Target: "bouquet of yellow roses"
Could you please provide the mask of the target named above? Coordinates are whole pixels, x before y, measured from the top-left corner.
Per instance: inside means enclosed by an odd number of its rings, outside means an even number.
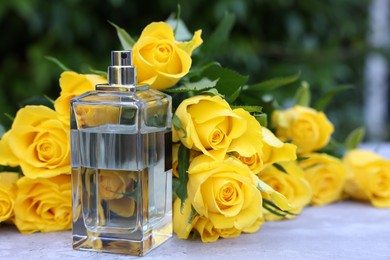
[[[263,101],[262,96],[276,88],[289,85],[298,81],[299,75],[277,78],[254,84],[247,84],[248,78],[224,67],[202,54],[211,52],[226,40],[233,23],[233,16],[226,15],[208,41],[203,42],[200,29],[192,35],[179,19],[152,23],[145,27],[138,39],[134,40],[125,30],[114,24],[123,49],[132,49],[134,65],[137,69],[138,82],[172,95],[174,115],[172,119],[173,161],[173,228],[179,238],[186,239],[197,233],[203,242],[211,242],[221,238],[237,237],[242,233],[255,233],[266,220],[292,218],[298,215],[307,204],[324,205],[349,196],[364,200],[371,200],[374,206],[390,207],[389,179],[389,161],[378,156],[354,150],[362,138],[362,131],[353,132],[347,139],[346,146],[350,151],[343,162],[333,152],[342,146],[330,141],[334,127],[321,110],[325,107],[309,108],[309,92],[306,82],[298,89],[294,108],[283,109],[272,107],[271,111],[263,111],[261,105],[268,108],[271,103]],[[70,117],[70,99],[94,89],[95,85],[107,82],[107,73],[96,71],[91,74],[81,74],[70,70],[56,61],[64,70],[59,81],[61,93],[53,103],[53,109],[45,106],[27,106],[18,110],[11,128],[0,139],[0,165],[5,165],[7,172],[0,173],[0,221],[13,222],[22,233],[69,229],[72,222],[69,125]],[[267,122],[267,114],[271,116],[269,128]]]

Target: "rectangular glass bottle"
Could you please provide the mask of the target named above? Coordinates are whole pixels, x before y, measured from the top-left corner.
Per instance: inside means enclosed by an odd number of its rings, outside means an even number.
[[[143,255],[168,239],[172,236],[172,223],[171,144],[171,97],[156,90],[151,90],[147,86],[135,87],[135,69],[131,64],[131,51],[113,51],[112,56],[112,65],[108,69],[108,84],[96,85],[96,91],[88,92],[71,100],[71,141],[73,204],[73,248],[76,249],[136,255]]]

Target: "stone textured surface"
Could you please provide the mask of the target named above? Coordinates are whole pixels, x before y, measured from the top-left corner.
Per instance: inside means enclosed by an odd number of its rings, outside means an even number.
[[[198,240],[183,241],[175,237],[142,258],[147,259],[252,259],[271,259],[275,260],[282,259],[328,259],[390,259],[390,209],[378,209],[364,203],[345,201],[322,207],[306,207],[301,216],[291,220],[265,223],[256,234],[246,234],[234,239],[221,239],[214,243],[203,244]],[[36,233],[29,235],[20,234],[13,226],[0,226],[0,259],[101,259],[133,259],[138,257],[79,251],[72,250],[71,243],[71,232]]]
[[[377,259],[375,260],[390,259],[390,209],[378,209],[364,203],[349,201],[344,201],[321,207],[306,207],[297,219],[275,222],[266,222],[256,234],[246,234],[234,239],[221,239],[214,243],[203,244],[198,240],[183,241],[174,237],[169,241],[142,258],[147,259],[229,259],[261,259],[265,260],[294,259],[304,260],[355,259]],[[29,235],[22,235],[12,226],[2,225],[0,229],[0,259],[23,259],[27,260],[40,259],[81,259],[85,260],[94,259],[134,259],[139,257],[126,256],[103,253],[86,252],[73,250],[71,246],[71,232],[36,233]],[[379,153],[390,159],[390,145],[364,145],[372,150],[376,146]]]

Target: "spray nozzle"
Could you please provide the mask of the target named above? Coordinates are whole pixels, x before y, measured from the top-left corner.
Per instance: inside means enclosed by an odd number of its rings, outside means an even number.
[[[108,81],[109,85],[136,85],[136,73],[135,68],[132,64],[132,53],[129,49],[125,51],[111,51],[111,66],[108,67]]]

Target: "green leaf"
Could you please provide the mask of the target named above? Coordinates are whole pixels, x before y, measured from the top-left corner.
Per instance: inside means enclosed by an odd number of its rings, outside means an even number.
[[[192,92],[194,91],[199,92],[206,89],[210,89],[215,87],[216,86],[219,79],[214,80],[212,81],[207,78],[202,78],[202,79],[196,82],[186,83],[185,82],[183,86],[177,88],[173,88],[164,90],[164,92],[169,93],[183,93]]]
[[[365,133],[365,129],[363,127],[359,127],[351,132],[347,137],[344,144],[347,151],[348,150],[356,149],[362,141],[364,137]]]
[[[175,40],[180,41],[186,41],[191,39],[193,35],[192,34],[188,29],[185,24],[181,19],[177,20],[176,18],[168,18],[168,20],[166,20],[167,23],[171,25],[171,26],[174,30]]]
[[[273,163],[273,166],[279,170],[280,171],[288,175],[288,173],[286,169],[281,165],[277,163]]]
[[[45,56],[46,59],[50,61],[51,61],[57,65],[64,71],[73,71],[70,69],[57,59],[53,57],[49,56]]]
[[[48,96],[46,95],[43,96],[46,98],[53,106],[55,102],[55,101]]]
[[[297,90],[294,98],[295,102],[294,102],[295,104],[303,106],[308,107],[310,106],[311,96],[309,84],[305,81],[304,80],[301,84],[301,85]]]
[[[201,47],[203,53],[207,56],[218,51],[221,47],[221,46],[225,44],[229,37],[231,31],[235,22],[235,14],[225,13],[224,17],[222,19],[214,31],[209,38],[205,41],[204,42]]]
[[[207,89],[214,88],[217,84],[219,80],[219,78],[213,81],[207,78],[202,78],[202,79],[196,82],[186,83],[184,83],[184,86],[188,89],[194,91],[198,91],[203,89]]]
[[[234,109],[241,108],[245,110],[250,113],[258,113],[262,112],[262,107],[260,106],[236,106],[232,105],[231,108]]]
[[[184,135],[182,138],[186,138],[187,136],[186,130],[183,127],[182,129],[181,123],[179,118],[174,114],[172,118],[172,122],[173,126],[174,127],[176,131],[181,131],[179,130],[183,131]]]
[[[287,210],[291,208],[291,206],[286,197],[282,194],[276,191],[270,186],[266,183],[259,179],[258,178],[257,186],[257,190],[258,188],[261,192],[265,192],[270,197],[272,201],[279,209],[283,210]]]
[[[181,14],[181,7],[179,3],[177,6],[177,13],[176,20],[177,22],[174,28],[174,35],[176,36],[179,26],[179,23],[181,19],[180,20]],[[176,39],[178,39],[177,37]]]
[[[10,119],[11,122],[15,121],[14,120],[14,116],[13,118],[10,114],[6,113],[4,115],[9,119]]]
[[[289,215],[294,215],[296,216],[297,214],[291,212],[286,210],[281,210],[276,204],[271,201],[263,198],[263,207],[269,211],[273,214],[284,217],[285,216],[288,214]]]
[[[178,5],[178,10],[176,16],[175,14],[171,14],[166,21],[172,28],[174,32],[175,39],[178,41],[186,41],[191,39],[193,35],[192,34],[188,29],[186,25],[180,17],[181,17],[181,8],[179,4]]]
[[[263,202],[262,206],[271,213],[278,216],[285,217],[286,215],[287,214],[283,212],[285,211],[283,211],[271,206],[268,206],[270,205],[265,202],[268,201],[263,198]]]
[[[4,126],[0,124],[0,139],[6,131]]]
[[[89,68],[89,70],[93,73],[101,76],[107,78],[107,72],[105,71],[96,70],[92,68]]]
[[[199,92],[199,94],[201,94],[213,96],[219,96],[223,98],[225,97],[219,93],[217,89],[213,88],[210,89],[204,90]]]
[[[239,87],[227,100],[228,103],[231,104],[238,98],[241,92],[242,88],[243,87]]]
[[[296,160],[298,162],[306,160],[310,158],[309,156],[298,156]]]
[[[23,107],[27,105],[42,105],[47,106],[51,108],[55,107],[53,106],[54,102],[49,98],[42,96],[30,96],[30,97],[26,99],[19,102],[20,106]]]
[[[118,26],[112,22],[111,21],[107,21],[116,29],[118,37],[124,50],[131,50],[134,44],[135,44],[135,40],[123,29]]]
[[[328,104],[332,99],[335,95],[339,93],[353,88],[353,86],[351,85],[342,85],[330,90],[321,97],[312,107],[318,111],[324,111],[324,110]]]
[[[331,139],[326,146],[318,151],[316,152],[321,153],[326,153],[330,155],[338,158],[342,158],[345,153],[345,144],[337,141],[333,138],[331,138]]]
[[[191,224],[193,219],[194,219],[194,217],[198,215],[198,214],[195,208],[191,205],[191,211],[188,217],[187,223],[190,224]]]
[[[292,83],[298,80],[300,76],[300,72],[296,74],[291,76],[284,77],[280,77],[271,79],[251,85],[245,86],[245,90],[262,91],[266,92]]]
[[[266,113],[257,113],[253,114],[253,115],[260,124],[261,126],[266,127],[267,127],[268,124],[267,115]]]
[[[320,163],[312,163],[312,164],[305,166],[307,167],[302,167],[303,170],[306,171],[310,169],[314,168],[322,164]]]
[[[189,166],[189,162],[190,150],[187,148],[182,144],[180,144],[178,154],[178,164],[179,180],[179,184],[176,190],[176,195],[180,198],[181,202],[181,212],[183,208],[185,200],[187,199],[187,191],[188,173],[187,171]]]
[[[215,87],[218,91],[220,93],[228,98],[236,92],[238,88],[242,87],[247,81],[249,77],[240,74],[230,69],[224,68],[217,66],[210,67],[202,73],[203,77],[209,78],[210,80],[214,80],[219,79]]]
[[[197,69],[191,68],[190,72],[185,76],[188,78],[193,78],[191,77],[202,75],[200,74],[209,68],[215,66],[221,67],[221,66],[218,62],[214,61],[213,61],[211,62],[210,62]]]

